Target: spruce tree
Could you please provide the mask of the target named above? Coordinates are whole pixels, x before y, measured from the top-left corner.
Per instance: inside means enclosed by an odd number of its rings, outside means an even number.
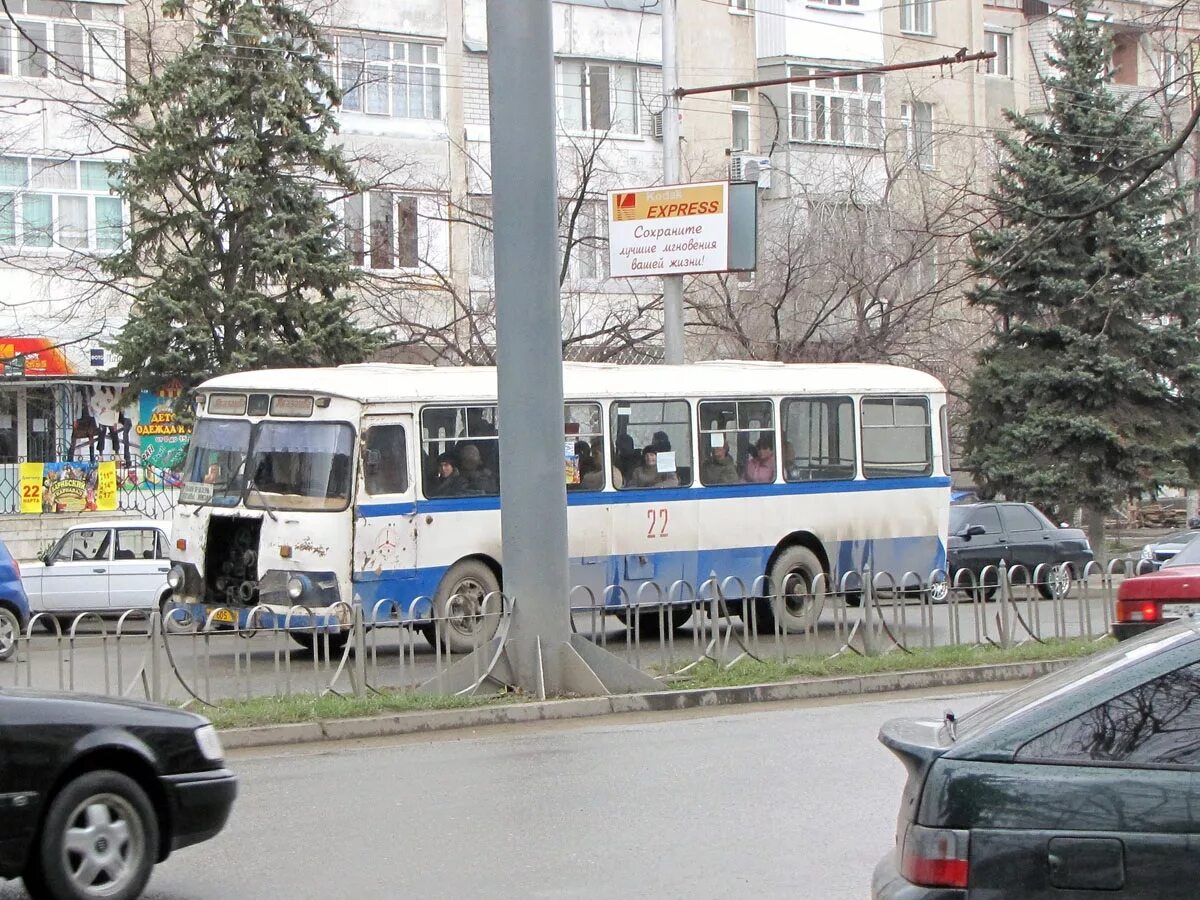
[[[349,287],[356,276],[341,247],[323,185],[350,192],[359,188],[339,148],[332,144],[338,88],[319,63],[326,47],[314,22],[283,0],[203,0],[192,10],[186,0],[170,0],[162,6],[167,17],[195,16],[193,38],[185,49],[144,80],[133,83],[107,113],[110,126],[124,137],[132,155],[113,174],[132,215],[130,235],[125,247],[104,262],[106,272],[127,286],[134,309],[113,345],[131,390],[152,388],[174,379],[189,387],[214,374],[273,366],[303,366],[359,361],[378,345],[375,337],[352,324]]]
[[[1030,501],[1059,513],[1082,507],[1095,551],[1103,555],[1103,517],[1117,504],[1146,486],[1155,471],[1176,462],[1192,463],[1200,424],[1200,343],[1197,332],[1200,291],[1187,251],[1183,193],[1158,171],[1128,196],[1120,196],[1146,174],[1164,144],[1146,107],[1123,103],[1109,88],[1111,43],[1104,26],[1087,21],[1088,1],[1075,0],[1054,40],[1053,73],[1047,81],[1048,111],[1038,116],[1008,114],[1012,131],[1001,140],[1003,158],[991,196],[992,222],[973,236],[974,268],[979,280],[968,302],[992,313],[995,329],[970,382],[966,461],[988,491]]]

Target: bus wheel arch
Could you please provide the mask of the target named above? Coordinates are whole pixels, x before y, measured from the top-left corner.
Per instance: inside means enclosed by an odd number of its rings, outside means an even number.
[[[768,560],[765,573],[770,595],[755,600],[756,626],[759,633],[800,633],[815,628],[823,607],[823,597],[812,590],[817,580],[823,576],[826,581],[823,593],[828,593],[832,587],[828,582],[830,575],[829,558],[821,541],[810,532],[800,531],[790,534],[778,543]]]
[[[432,611],[435,621],[421,630],[431,644],[436,643],[439,631],[443,646],[451,653],[468,652],[487,643],[496,633],[503,610],[501,594],[502,588],[502,569],[494,558],[481,554],[476,554],[459,560],[446,569],[433,596]]]

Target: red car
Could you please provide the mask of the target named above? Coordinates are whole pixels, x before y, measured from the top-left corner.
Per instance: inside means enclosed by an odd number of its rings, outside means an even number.
[[[1125,579],[1118,588],[1113,634],[1119,641],[1167,622],[1182,618],[1200,618],[1200,537],[1189,543],[1157,571]]]

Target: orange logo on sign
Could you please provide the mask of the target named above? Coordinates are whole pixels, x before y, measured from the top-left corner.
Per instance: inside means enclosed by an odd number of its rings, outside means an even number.
[[[619,193],[614,196],[614,218],[619,221],[632,219],[636,217],[637,197],[636,193]]]

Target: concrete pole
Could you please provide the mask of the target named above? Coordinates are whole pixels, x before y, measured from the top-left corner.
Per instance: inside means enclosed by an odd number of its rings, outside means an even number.
[[[680,99],[676,93],[678,87],[676,9],[676,0],[663,0],[661,21],[664,107],[662,115],[663,127],[663,166],[664,184],[676,184],[680,182]],[[663,326],[665,363],[680,364],[685,362],[683,291],[683,275],[665,275],[663,280],[664,315]]]
[[[490,96],[498,362],[503,560],[505,593],[516,600],[508,650],[516,679],[525,687],[538,635],[544,644],[569,638],[566,492],[564,470],[564,434],[557,215],[554,78],[550,0],[489,0],[487,17]]]
[[[551,0],[488,0],[488,41],[500,428],[502,544],[505,594],[513,603],[508,629],[422,687],[429,693],[466,693],[497,685],[517,687],[537,697],[566,694],[598,694],[660,689],[659,683],[571,630],[569,586],[557,222],[554,83]]]

